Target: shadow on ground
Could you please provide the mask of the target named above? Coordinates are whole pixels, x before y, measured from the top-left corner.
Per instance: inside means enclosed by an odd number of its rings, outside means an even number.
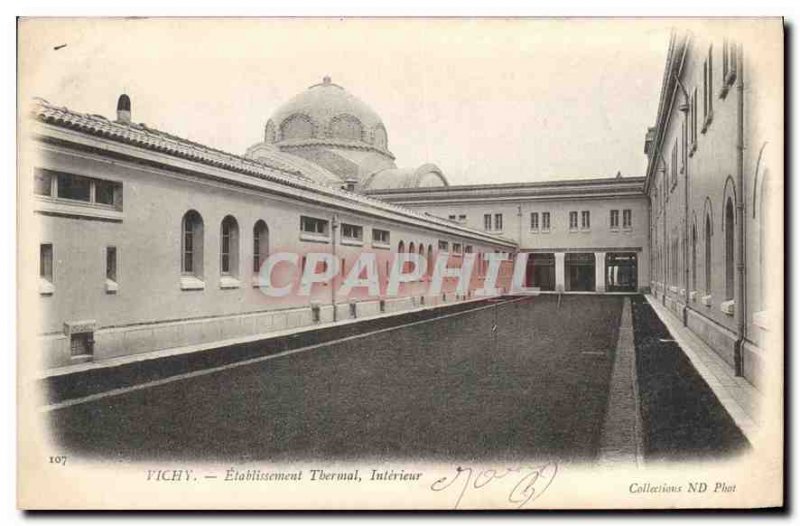
[[[732,456],[749,448],[750,444],[716,397],[711,389],[696,370],[643,296],[634,296],[632,300],[632,311],[638,380],[646,460],[667,460],[714,459]]]

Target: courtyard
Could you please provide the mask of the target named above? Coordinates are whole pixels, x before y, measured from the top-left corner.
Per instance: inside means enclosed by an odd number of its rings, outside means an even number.
[[[410,324],[214,372],[183,377],[154,386],[117,393],[49,410],[54,433],[68,451],[81,456],[137,460],[147,459],[245,461],[289,461],[295,459],[417,459],[467,462],[537,458],[581,462],[598,458],[609,401],[609,385],[624,302],[632,301],[645,459],[668,459],[692,455],[725,455],[747,446],[747,442],[701,379],[666,336],[641,296],[588,295],[547,295],[509,299],[452,315]]]

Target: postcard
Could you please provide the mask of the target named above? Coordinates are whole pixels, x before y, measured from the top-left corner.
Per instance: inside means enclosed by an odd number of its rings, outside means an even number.
[[[18,23],[18,506],[23,509],[338,510],[536,510],[782,508],[784,466],[784,34],[783,19],[281,18],[21,18]]]

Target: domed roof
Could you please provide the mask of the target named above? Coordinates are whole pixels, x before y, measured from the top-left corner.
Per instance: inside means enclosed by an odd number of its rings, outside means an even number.
[[[380,117],[367,105],[326,76],[321,83],[313,85],[278,108],[267,123],[265,130],[265,142],[275,144],[282,149],[316,145],[373,150],[393,158],[389,150],[386,130]]]

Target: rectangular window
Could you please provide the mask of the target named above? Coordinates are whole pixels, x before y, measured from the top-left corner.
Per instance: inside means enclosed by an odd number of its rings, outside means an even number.
[[[390,235],[389,231],[385,230],[376,229],[372,228],[372,235],[373,243],[386,244],[390,244]]]
[[[495,214],[494,217],[494,226],[496,231],[502,231],[503,229],[503,215],[501,214]]]
[[[491,231],[492,227],[492,218],[491,214],[484,214],[484,229],[487,231]]]
[[[363,240],[363,227],[355,225],[347,224],[343,223],[341,226],[341,235],[343,239],[358,240]]]
[[[60,198],[83,201],[90,202],[90,196],[91,180],[85,177],[69,174],[59,173],[57,176],[57,196]]]
[[[578,227],[578,215],[577,211],[573,211],[569,212],[569,226],[570,230],[576,230]]]
[[[300,228],[302,232],[317,235],[328,235],[328,229],[329,221],[305,216],[301,216],[300,221]]]
[[[448,251],[449,247],[449,245],[447,241],[440,241],[442,240],[438,241],[438,249],[441,251]]]
[[[590,212],[588,211],[582,211],[581,214],[581,228],[585,230],[590,229]]]
[[[103,181],[97,180],[95,183],[95,202],[108,205],[115,205],[116,203],[115,194],[117,185],[115,183],[108,181]]]
[[[40,277],[50,282],[53,282],[53,245],[50,243],[40,244],[40,258],[39,262],[40,272]]]
[[[122,183],[97,179],[66,173],[42,169],[35,169],[34,191],[38,195],[91,203],[122,208]]]
[[[539,214],[536,212],[534,212],[530,214],[530,226],[531,230],[535,231],[539,230]]]
[[[108,246],[106,249],[106,279],[116,282],[117,280],[117,252],[116,247],[112,246]]]
[[[550,229],[550,213],[548,212],[542,212],[542,230],[545,231],[549,231]]]
[[[458,221],[463,223],[466,222],[466,215],[464,214],[460,214],[458,217]]]
[[[610,210],[610,228],[613,229],[617,229],[619,226],[619,210]]]
[[[623,211],[623,228],[629,229],[632,225],[632,212],[630,209],[626,209],[624,210]]]
[[[456,254],[461,254],[462,250],[461,244],[459,243],[455,243],[455,241],[452,245],[453,253]]]
[[[452,221],[455,221],[456,219],[456,215],[454,214],[450,214],[449,216],[448,214],[448,219]]]
[[[53,177],[52,173],[46,170],[38,169],[34,169],[34,193],[37,195],[48,196],[52,196],[52,189]]]

